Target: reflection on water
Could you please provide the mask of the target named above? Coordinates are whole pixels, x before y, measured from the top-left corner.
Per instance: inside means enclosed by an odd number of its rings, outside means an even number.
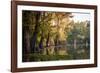
[[[90,57],[90,48],[89,44],[79,44],[76,46],[76,50],[72,44],[72,46],[68,45],[70,46],[67,46],[68,50],[68,53],[72,55],[73,57],[73,59],[89,59]]]
[[[35,51],[35,53],[29,53],[27,57],[23,59],[24,61],[23,62],[39,61],[47,61],[62,60],[75,60],[86,59],[90,59],[90,48],[89,44],[78,44],[77,43],[76,48],[74,44],[69,44],[65,45],[57,45],[59,46],[49,45],[48,47],[44,47],[44,48],[40,50],[40,53],[38,49],[38,52]],[[24,54],[23,56],[25,56]]]
[[[67,44],[67,46],[65,45],[51,46],[45,48],[49,51],[49,54],[54,54],[55,50],[57,54],[62,55],[69,55],[74,58],[71,59],[89,59],[90,57],[90,48],[89,44],[77,44],[76,48],[74,45],[75,44]],[[75,47],[75,48],[74,49],[74,47]],[[45,52],[45,54],[46,54],[46,53]]]

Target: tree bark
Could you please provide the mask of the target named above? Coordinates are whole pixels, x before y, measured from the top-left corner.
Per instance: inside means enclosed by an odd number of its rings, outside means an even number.
[[[28,56],[30,52],[30,38],[29,31],[29,27],[24,27],[23,32],[23,61],[27,61],[28,63],[29,59]]]
[[[41,36],[41,37],[39,45],[39,52],[41,53],[43,49],[43,42],[44,38],[42,33]]]
[[[46,47],[50,46],[49,45],[49,41],[50,33],[48,33],[48,36],[46,42]]]
[[[29,56],[28,56],[30,52],[30,36],[27,30],[25,37],[26,41],[26,52],[27,56],[26,60],[28,63],[29,59]]]
[[[77,41],[76,38],[75,40],[74,38],[74,49],[77,49],[77,43],[76,45]]]
[[[32,52],[36,52],[36,45],[37,35],[39,28],[38,29],[39,25],[39,22],[41,14],[41,12],[37,11],[35,14],[35,20],[36,18],[35,23],[35,27],[33,35],[31,44]]]

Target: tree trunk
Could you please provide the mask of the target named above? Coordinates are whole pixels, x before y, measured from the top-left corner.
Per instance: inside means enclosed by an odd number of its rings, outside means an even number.
[[[59,27],[60,23],[60,19],[57,15],[57,21],[56,22],[57,26],[55,27],[57,27],[57,31],[55,41],[55,48],[54,48],[56,55],[58,53],[59,47],[58,49],[59,41]]]
[[[30,52],[30,38],[29,31],[29,27],[24,27],[23,32],[23,41],[22,39],[23,43],[23,61],[27,61],[28,63],[29,59],[28,56]]]
[[[58,41],[59,43],[58,39],[58,35],[56,35],[56,39],[54,40],[55,44],[55,48],[54,48],[56,55],[58,52]]]
[[[77,43],[76,45],[77,41],[76,38],[75,40],[74,38],[74,49],[77,49]]]
[[[49,42],[50,34],[49,32],[48,35],[46,42],[46,47],[50,46],[49,45]]]
[[[42,33],[41,36],[41,37],[39,45],[39,52],[41,53],[43,49],[43,42],[44,38]]]
[[[36,20],[35,25],[35,27],[33,35],[31,44],[32,52],[36,52],[36,46],[37,34],[39,30],[38,26],[39,28],[39,22],[41,13],[37,11],[35,14],[35,20],[36,18],[35,22]]]
[[[29,59],[29,56],[28,56],[30,52],[30,36],[28,32],[25,33],[26,45],[25,43],[26,47],[26,52],[27,56],[26,60],[28,63]]]

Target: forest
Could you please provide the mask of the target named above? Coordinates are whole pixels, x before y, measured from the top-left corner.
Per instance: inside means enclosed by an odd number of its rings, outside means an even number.
[[[25,62],[43,61],[63,60],[68,60],[85,59],[89,59],[90,57],[90,22],[89,20],[83,21],[82,20],[75,22],[73,19],[74,15],[73,17],[72,12],[58,12],[40,11],[31,11],[23,10],[22,13],[22,61]]]

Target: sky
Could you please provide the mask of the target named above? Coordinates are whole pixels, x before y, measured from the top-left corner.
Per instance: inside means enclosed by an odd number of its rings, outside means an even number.
[[[73,17],[72,19],[76,22],[79,21],[83,21],[90,20],[90,14],[88,13],[72,13]]]

